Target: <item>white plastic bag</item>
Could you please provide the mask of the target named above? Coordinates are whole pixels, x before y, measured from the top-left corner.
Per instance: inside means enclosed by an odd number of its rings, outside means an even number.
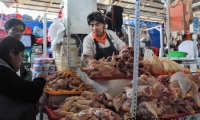
[[[56,38],[58,29],[59,29],[59,23],[62,21],[59,19],[54,19],[53,22],[49,27],[48,36],[51,37],[52,40]]]
[[[52,25],[51,29],[55,29],[50,31],[52,32],[47,34],[50,34],[53,41],[52,40],[51,47],[51,51],[55,51],[60,52],[60,45],[61,45],[64,34],[65,27],[63,23],[62,23],[60,19],[58,19],[53,22],[57,22],[53,24],[52,22],[53,26]],[[54,32],[56,33],[51,33],[53,32]],[[54,26],[55,25],[57,26]]]
[[[150,59],[154,53],[151,49],[146,49],[145,47],[144,51],[144,55],[143,59],[145,60],[146,59]]]

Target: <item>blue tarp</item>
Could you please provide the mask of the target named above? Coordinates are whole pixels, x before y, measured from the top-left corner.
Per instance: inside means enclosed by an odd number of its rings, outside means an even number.
[[[152,29],[147,32],[150,34],[152,41],[152,46],[155,47],[160,48],[160,32],[159,31],[155,29]],[[156,26],[161,24],[158,22],[154,22],[144,21],[140,20],[140,26],[143,26],[141,25],[146,24],[148,29],[149,28]],[[126,23],[130,23],[131,26],[135,27],[135,20],[123,20],[124,25]],[[163,24],[162,24],[163,26],[165,25]]]

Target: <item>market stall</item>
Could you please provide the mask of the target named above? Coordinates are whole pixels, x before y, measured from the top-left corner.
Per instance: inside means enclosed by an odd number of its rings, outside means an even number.
[[[79,62],[78,66],[73,53],[72,48],[74,40],[70,38],[72,35],[81,34],[88,34],[89,32],[87,24],[81,24],[86,22],[86,16],[92,11],[97,10],[96,1],[92,0],[88,3],[78,0],[69,1],[63,0],[63,21],[66,28],[66,38],[62,39],[62,49],[59,54],[55,53],[56,58],[47,58],[47,54],[43,54],[43,58],[35,58],[33,64],[33,69],[35,74],[39,72],[43,69],[48,74],[53,71],[49,77],[46,85],[44,89],[45,98],[46,102],[41,103],[41,116],[44,108],[44,111],[50,120],[89,119],[99,119],[114,120],[139,118],[142,119],[157,119],[161,118],[166,119],[182,119],[186,117],[192,119],[199,118],[200,98],[199,87],[200,73],[191,74],[192,70],[197,71],[197,66],[189,69],[171,60],[181,60],[184,65],[189,64],[196,65],[196,58],[170,58],[170,46],[168,49],[168,58],[161,58],[163,55],[162,25],[156,26],[152,28],[148,28],[145,30],[156,29],[160,30],[160,44],[161,48],[159,57],[155,55],[151,56],[147,59],[143,60],[139,53],[140,45],[140,1],[136,0],[135,5],[135,30],[134,47],[131,40],[130,41],[129,47],[125,48],[117,55],[113,55],[99,60],[95,60],[86,67],[82,67]],[[47,35],[46,30],[47,26],[46,21],[46,17],[49,13],[44,13],[43,36],[43,53],[47,53]],[[168,47],[170,41],[169,14],[167,9],[167,25],[166,30],[168,41]],[[62,66],[61,70],[55,69],[57,59],[63,62],[60,66]],[[77,67],[87,78],[80,76],[80,72],[77,72]],[[165,4],[169,6],[169,0],[167,0]],[[93,6],[86,9],[85,6]],[[194,33],[198,31],[195,27]],[[194,35],[194,42],[196,39]]]
[[[199,116],[199,91],[198,93],[199,85],[199,73],[192,75],[190,70],[169,59],[163,58],[159,58],[155,55],[147,60],[138,59],[140,58],[139,51],[139,24],[136,24],[135,31],[135,36],[134,47],[129,47],[121,51],[119,55],[114,55],[104,59],[93,61],[95,62],[89,65],[98,66],[95,70],[90,67],[85,68],[78,66],[82,72],[86,74],[88,78],[88,83],[94,87],[95,92],[83,91],[80,95],[73,96],[69,96],[65,99],[63,104],[58,107],[51,105],[45,106],[45,111],[49,116],[49,118],[54,119],[83,119],[121,119],[133,118],[154,119],[163,118],[167,119],[198,118]],[[140,0],[136,1],[136,23],[139,23]],[[49,81],[49,84],[54,83],[58,85],[62,88],[64,81],[54,78]],[[48,89],[48,93],[59,92],[58,88],[51,88],[57,85],[50,85]],[[72,86],[69,84],[72,89],[80,89],[80,85]],[[71,75],[66,73],[67,77],[71,77],[73,72],[71,72]],[[62,94],[67,94],[62,91]]]

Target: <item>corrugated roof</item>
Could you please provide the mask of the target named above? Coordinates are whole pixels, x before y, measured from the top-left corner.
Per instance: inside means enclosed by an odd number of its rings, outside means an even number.
[[[20,6],[17,7],[20,8],[30,10],[34,10],[38,11],[47,12],[58,13],[60,9],[60,2],[61,4],[62,0],[0,0],[8,7],[15,7],[16,4]],[[141,8],[140,6],[141,12],[140,10],[141,18],[141,19],[146,20],[159,21],[163,21],[165,17],[165,10],[163,5],[165,5],[160,1],[162,0],[140,0]],[[134,18],[135,2],[135,0],[112,0],[114,1],[113,4],[114,5],[120,6],[124,8],[124,11],[123,16],[128,16],[128,15],[132,18]],[[200,7],[200,1],[198,0],[193,0],[193,7],[194,15],[199,16],[200,18],[200,11],[199,13]],[[106,0],[97,0],[99,10],[104,11],[106,8]],[[175,0],[171,0],[172,3]]]

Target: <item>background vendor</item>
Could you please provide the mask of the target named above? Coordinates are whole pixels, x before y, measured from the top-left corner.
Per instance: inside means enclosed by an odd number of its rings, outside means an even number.
[[[13,19],[10,19],[6,22],[4,26],[6,33],[7,36],[11,36],[17,38],[15,39],[21,40],[22,37],[24,33],[26,26],[23,21],[20,20],[15,18],[11,18]]]
[[[83,43],[83,49],[82,60],[83,60],[88,63],[89,63],[94,59],[98,60],[104,57],[112,56],[112,55],[114,51],[115,55],[125,47],[126,47],[126,44],[121,40],[119,38],[113,31],[109,30],[104,30],[105,23],[102,15],[98,12],[94,12],[90,14],[89,14],[87,18],[87,21],[90,28],[92,32],[84,38]]]

